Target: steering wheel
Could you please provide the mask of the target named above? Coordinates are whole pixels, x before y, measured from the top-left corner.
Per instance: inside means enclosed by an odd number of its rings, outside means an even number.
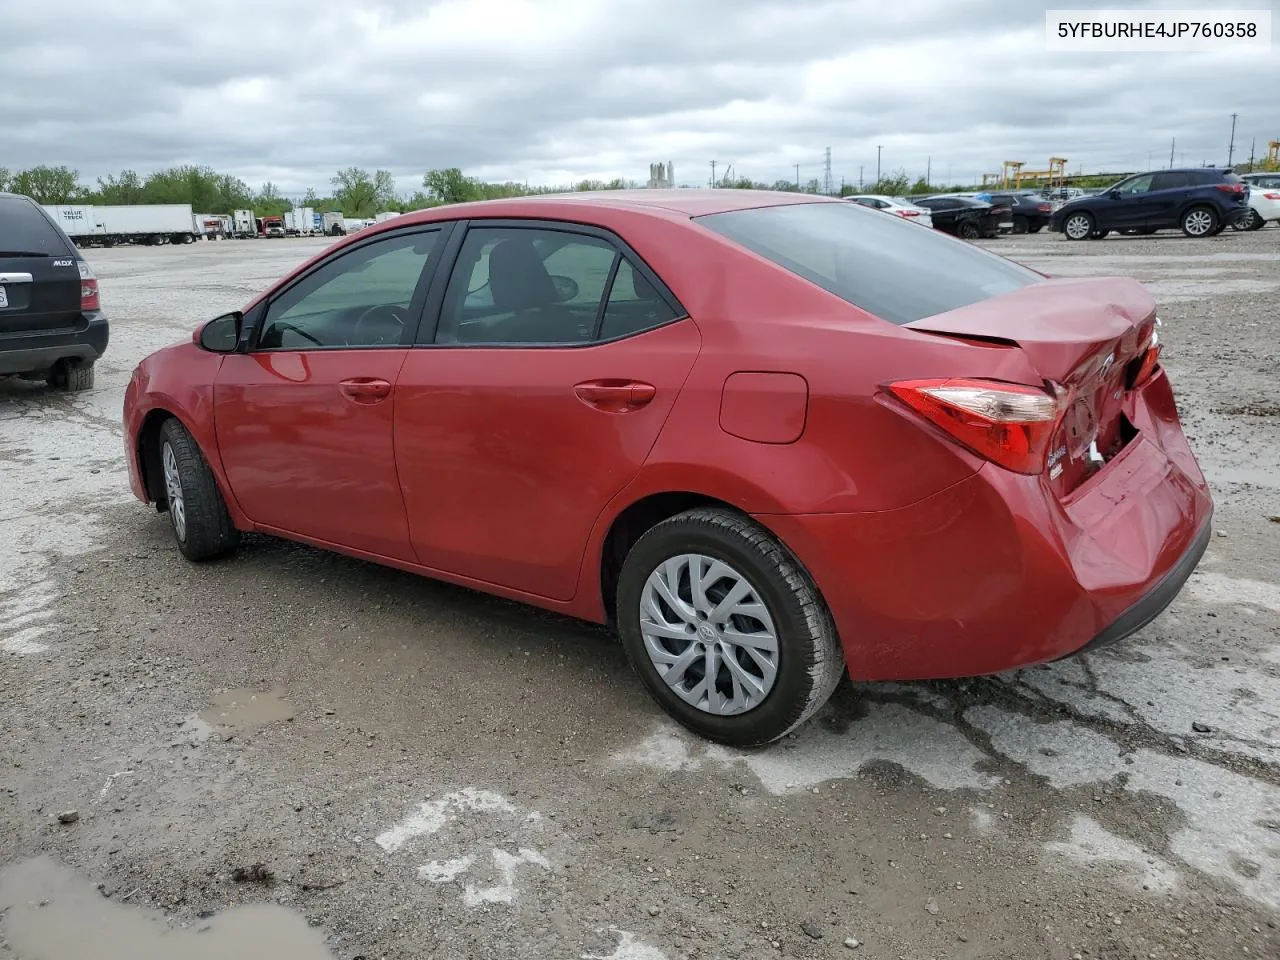
[[[398,305],[389,304],[371,306],[357,318],[353,327],[351,340],[353,344],[363,346],[400,344],[409,318],[406,310]]]

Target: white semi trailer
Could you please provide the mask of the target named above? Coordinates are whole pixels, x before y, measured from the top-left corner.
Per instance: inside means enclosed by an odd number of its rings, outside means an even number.
[[[150,245],[166,243],[189,243],[197,239],[192,209],[190,204],[142,204],[138,205],[44,205],[46,209],[79,246],[94,245],[112,246],[118,243],[137,243]]]

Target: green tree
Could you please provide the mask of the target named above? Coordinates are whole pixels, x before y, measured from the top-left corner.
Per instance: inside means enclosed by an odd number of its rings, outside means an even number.
[[[430,199],[434,200],[436,204],[449,204],[465,202],[481,199],[482,195],[477,182],[463,173],[459,167],[433,169],[424,174],[422,185]]]
[[[60,204],[70,202],[84,195],[85,189],[80,185],[78,171],[65,166],[54,166],[40,165],[20,172],[12,177],[9,187],[13,192],[26,195],[43,204]]]
[[[104,178],[98,178],[98,189],[91,199],[95,202],[110,205],[121,205],[144,203],[144,188],[143,183],[137,172],[132,170],[123,170],[119,176],[108,175]]]
[[[308,188],[302,200],[302,206],[314,209],[319,205],[319,199],[314,188]]]
[[[372,176],[365,170],[354,166],[338,171],[330,182],[334,189],[334,200],[337,206],[347,217],[370,218],[380,210],[383,203],[389,204],[394,201],[394,182],[389,171],[378,171]]]
[[[10,172],[7,168],[0,166],[0,192],[4,192],[7,191],[11,176]]]
[[[252,204],[256,216],[278,216],[293,208],[293,204],[289,200],[281,196],[274,182],[268,181],[263,184],[258,193],[253,199]]]

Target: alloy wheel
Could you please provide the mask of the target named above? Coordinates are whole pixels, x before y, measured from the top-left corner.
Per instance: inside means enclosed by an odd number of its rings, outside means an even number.
[[[1214,221],[1212,214],[1205,210],[1196,209],[1188,213],[1184,220],[1185,231],[1195,237],[1205,236],[1213,229]]]
[[[1068,218],[1064,227],[1064,231],[1070,239],[1077,240],[1086,238],[1091,234],[1093,227],[1090,218],[1084,215],[1076,215]]]

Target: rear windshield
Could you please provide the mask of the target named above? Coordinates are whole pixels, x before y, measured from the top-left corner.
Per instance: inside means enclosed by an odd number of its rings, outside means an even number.
[[[0,197],[0,255],[67,255],[70,249],[60,230],[47,219],[42,210],[31,201],[23,197]]]
[[[979,302],[1029,285],[1044,278],[1032,271],[977,247],[897,217],[888,217],[854,204],[804,203],[706,215],[696,219],[702,225],[856,306],[887,321],[901,325]]]

